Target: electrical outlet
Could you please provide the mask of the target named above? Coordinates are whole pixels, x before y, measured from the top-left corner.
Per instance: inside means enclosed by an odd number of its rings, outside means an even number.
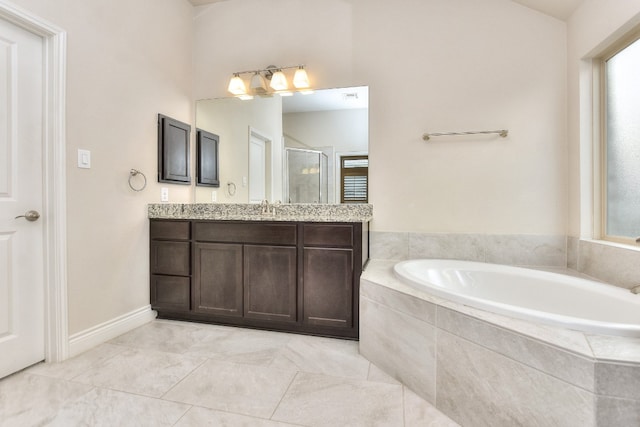
[[[217,191],[213,190],[211,194],[211,201],[213,202],[217,202]]]
[[[164,202],[168,202],[169,200],[169,189],[166,187],[161,187],[161,201]]]
[[[248,182],[248,178],[245,176],[243,176],[242,179],[242,186],[245,187],[247,186]]]

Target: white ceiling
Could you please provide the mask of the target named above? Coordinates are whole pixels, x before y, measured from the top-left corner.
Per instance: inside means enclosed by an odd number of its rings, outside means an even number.
[[[561,20],[566,21],[569,17],[584,0],[511,0],[520,4],[543,13],[557,18]],[[188,0],[195,6],[199,6],[222,1],[230,1],[228,0]]]

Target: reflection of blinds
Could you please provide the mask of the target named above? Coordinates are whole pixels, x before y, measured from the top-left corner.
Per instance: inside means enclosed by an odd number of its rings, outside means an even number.
[[[343,190],[344,194],[343,198],[345,203],[349,203],[360,202],[367,203],[367,176],[345,176],[343,183]]]
[[[343,158],[343,165],[342,167],[346,169],[351,168],[357,168],[362,167],[367,168],[368,166],[368,158],[363,158],[357,157],[359,158],[351,157],[345,157],[347,158]]]
[[[349,156],[341,158],[342,194],[341,203],[367,203],[368,199],[368,156]]]

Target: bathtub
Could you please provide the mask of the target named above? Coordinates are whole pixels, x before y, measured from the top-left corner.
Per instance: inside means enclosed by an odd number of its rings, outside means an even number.
[[[640,295],[635,295],[625,289],[581,278],[543,271],[509,266],[467,261],[423,259],[398,262],[394,267],[394,273],[401,281],[415,289],[461,304],[516,318],[590,333],[631,337],[640,337]]]
[[[584,427],[637,426],[640,413],[640,340],[640,319],[640,297],[626,290],[566,275],[513,267],[472,262],[444,260],[403,261],[372,259],[360,279],[359,351],[362,356],[463,426],[577,426]]]

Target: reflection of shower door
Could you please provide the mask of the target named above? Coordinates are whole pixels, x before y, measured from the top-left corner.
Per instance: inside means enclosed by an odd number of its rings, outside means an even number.
[[[328,184],[327,169],[327,156],[321,151],[301,149],[286,148],[286,168],[287,172],[286,189],[286,195],[285,200],[289,203],[327,203]]]

